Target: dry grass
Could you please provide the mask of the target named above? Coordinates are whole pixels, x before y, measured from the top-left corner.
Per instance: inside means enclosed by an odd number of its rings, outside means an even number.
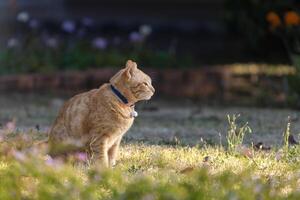
[[[300,199],[299,175],[300,163],[300,146],[282,147],[282,135],[286,126],[286,117],[291,115],[291,126],[289,131],[296,136],[299,129],[298,111],[274,109],[222,108],[203,107],[193,104],[180,102],[181,105],[154,101],[151,105],[142,104],[138,109],[141,113],[135,124],[123,142],[118,162],[113,170],[104,169],[96,164],[89,165],[76,155],[69,155],[66,160],[61,157],[52,159],[47,156],[46,145],[35,145],[41,140],[45,138],[45,130],[53,119],[62,100],[39,99],[38,103],[33,103],[32,98],[28,97],[21,100],[11,98],[9,102],[0,98],[2,104],[0,120],[5,128],[12,117],[16,117],[16,124],[10,124],[12,130],[4,131],[0,134],[0,199],[128,199],[142,199],[146,200],[165,199]],[[245,136],[245,141],[241,144],[236,145],[231,151],[227,151],[226,137],[228,125],[226,121],[226,114],[241,113],[241,117],[235,122],[239,127],[248,121],[253,133]],[[272,145],[272,149],[268,151],[253,150],[250,142],[261,141]],[[36,130],[35,124],[39,124],[41,130]]]

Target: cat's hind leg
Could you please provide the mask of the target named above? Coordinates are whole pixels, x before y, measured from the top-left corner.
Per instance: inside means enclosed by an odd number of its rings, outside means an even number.
[[[54,144],[56,143],[60,143],[64,141],[69,137],[69,135],[65,126],[61,123],[56,123],[51,129],[49,133],[49,142]]]
[[[63,125],[64,124],[55,124],[51,129],[48,136],[49,154],[49,155],[54,156],[55,156],[60,153],[60,152],[57,151],[63,149],[61,148],[68,139],[69,137],[69,135],[66,129]]]

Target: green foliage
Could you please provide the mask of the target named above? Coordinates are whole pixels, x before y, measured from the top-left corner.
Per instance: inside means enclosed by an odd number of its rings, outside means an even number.
[[[34,37],[28,39],[26,44],[19,46],[2,50],[0,53],[0,74],[24,73],[37,72],[51,72],[59,70],[66,70],[71,69],[78,70],[83,70],[91,68],[108,67],[121,67],[127,59],[132,59],[138,62],[144,67],[160,68],[181,67],[186,67],[195,66],[195,62],[191,57],[183,55],[184,56],[176,56],[164,50],[156,50],[147,48],[145,45],[137,48],[129,44],[126,48],[121,46],[115,47],[110,47],[106,49],[95,49],[88,41],[82,40],[62,43],[56,47],[48,47],[38,41]]]
[[[294,93],[299,97],[300,93],[300,86],[299,88],[300,82],[300,51],[299,54],[294,53],[290,52],[290,54],[291,60],[293,64],[296,69],[296,73],[295,75],[291,75],[287,77],[289,86]],[[299,46],[300,48],[300,45]],[[297,99],[298,101],[298,98]]]
[[[228,126],[227,137],[226,135],[228,147],[229,152],[231,152],[235,151],[237,147],[242,145],[244,140],[244,136],[248,133],[251,133],[252,131],[250,127],[249,128],[248,123],[246,123],[243,125],[239,126],[239,124],[237,124],[237,120],[239,116],[240,115],[232,115],[232,117],[229,116],[231,115],[227,115],[228,122],[229,128]]]
[[[290,118],[289,116],[288,121],[285,130],[283,134],[283,147],[284,159],[288,162],[298,162],[300,158],[299,157],[298,155],[300,155],[300,145],[290,144],[289,139],[292,135],[291,130],[291,125]]]
[[[289,120],[286,126],[286,128],[283,134],[284,148],[285,152],[288,152],[289,146],[289,138],[291,134],[290,133],[290,128],[291,124]]]
[[[73,166],[67,163],[53,165],[46,162],[40,157],[36,157],[29,154],[22,160],[18,156],[12,157],[8,156],[4,157],[2,152],[0,168],[0,174],[1,178],[0,187],[0,199],[6,200],[11,199],[86,199],[177,199],[230,199],[234,198],[239,199],[270,199],[274,198],[279,199],[298,199],[300,194],[296,192],[298,176],[290,177],[288,180],[280,176],[265,177],[259,175],[254,171],[245,167],[250,164],[241,159],[236,157],[235,165],[243,165],[244,169],[236,173],[226,168],[219,173],[212,173],[213,166],[221,164],[217,159],[224,158],[223,164],[228,163],[224,152],[219,152],[219,158],[216,158],[210,169],[203,167],[196,168],[188,174],[182,174],[167,168],[154,168],[150,164],[143,173],[137,172],[124,172],[129,163],[125,162],[113,170],[104,170],[96,166],[88,167]],[[144,147],[145,151],[157,152],[156,147]],[[187,149],[172,150],[172,153],[179,153],[180,159],[183,151],[189,150]],[[216,152],[210,149],[207,153],[211,153],[212,156],[216,156]],[[284,170],[292,170],[285,166]],[[138,162],[138,160],[130,160],[133,162]],[[268,168],[272,170],[271,163]],[[270,162],[265,157],[264,161]],[[234,157],[227,157],[228,160]],[[281,167],[285,165],[277,164]]]
[[[291,89],[298,97],[296,101],[299,99],[300,91],[299,87],[300,79],[300,35],[299,6],[297,6],[296,1],[290,0],[283,1],[279,0],[268,0],[264,1],[254,0],[245,0],[241,1],[237,0],[226,0],[225,6],[227,11],[226,20],[230,31],[240,36],[247,45],[247,49],[260,54],[265,57],[271,53],[272,54],[277,51],[282,52],[281,55],[284,55],[284,51],[289,57],[290,61],[296,69],[296,74],[288,76],[288,82]],[[290,98],[290,103],[293,103],[294,99]],[[274,55],[272,55],[272,62],[274,59]]]
[[[256,52],[265,53],[272,50],[271,48],[278,47],[278,45],[270,45],[270,41],[276,43],[276,40],[272,40],[270,32],[269,26],[266,20],[266,14],[270,11],[280,12],[284,12],[296,8],[296,4],[294,0],[287,0],[283,1],[279,0],[267,0],[263,1],[257,0],[226,0],[225,2],[226,14],[225,18],[228,26],[229,31],[233,32],[240,36],[244,41],[247,45],[248,50],[250,49]],[[279,43],[283,43],[279,39]],[[266,48],[267,45],[270,48]]]

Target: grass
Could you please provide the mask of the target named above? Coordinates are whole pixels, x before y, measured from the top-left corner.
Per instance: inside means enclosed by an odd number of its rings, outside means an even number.
[[[285,143],[283,147],[275,148],[269,151],[256,150],[251,147],[243,146],[243,137],[228,144],[228,149],[220,145],[208,146],[183,146],[178,142],[174,145],[151,145],[143,143],[127,143],[122,145],[118,162],[114,169],[104,169],[96,164],[88,165],[80,158],[73,154],[52,159],[46,155],[47,145],[39,142],[43,133],[36,131],[31,131],[26,133],[11,133],[3,131],[0,138],[0,199],[83,199],[141,199],[145,200],[164,199],[257,199],[300,199],[299,173],[300,165],[300,147]],[[238,124],[230,117],[228,134],[236,133],[244,127],[249,127]],[[242,147],[239,149],[230,149],[231,144]],[[242,134],[247,133],[242,130]]]
[[[142,199],[146,200],[157,199],[300,199],[299,175],[300,163],[300,146],[291,146],[288,140],[289,135],[297,136],[299,129],[299,112],[295,110],[275,109],[202,107],[181,103],[167,106],[162,102],[154,102],[158,109],[153,111],[143,110],[142,104],[138,109],[140,116],[123,141],[120,157],[115,168],[111,170],[95,165],[88,165],[75,155],[70,155],[66,158],[49,159],[46,155],[46,146],[35,144],[45,138],[44,132],[58,112],[59,104],[50,98],[42,99],[35,96],[23,97],[2,95],[0,99],[1,104],[0,113],[0,121],[3,125],[12,119],[16,118],[17,131],[0,133],[0,199],[93,199]],[[254,150],[252,143],[262,142],[273,147],[270,151]],[[227,140],[230,133],[240,137],[239,132],[245,135],[237,140]],[[251,134],[240,130],[245,124],[253,129]],[[241,113],[241,117],[233,121],[233,113]],[[40,131],[30,129],[34,125],[40,125]],[[226,123],[226,116],[229,112],[231,120]],[[291,116],[287,123],[283,122],[287,116]],[[229,141],[235,146],[231,151]]]
[[[122,146],[120,160],[114,170],[104,170],[97,166],[86,166],[79,163],[75,164],[71,159],[67,162],[58,161],[46,162],[40,154],[15,152],[10,155],[1,155],[0,170],[0,199],[275,199],[299,199],[299,163],[284,159],[278,160],[275,152],[265,153],[260,152],[256,153],[253,160],[241,155],[228,154],[224,149],[211,147],[200,149],[196,147],[164,146],[137,144],[130,144]]]
[[[240,127],[239,128],[236,122],[236,121],[239,116],[233,115],[234,116],[227,115],[228,121],[229,126],[227,134],[227,138],[228,148],[230,152],[234,151],[237,148],[243,144],[244,138],[247,133],[251,133],[252,131],[250,127],[249,128],[248,123],[246,123]]]

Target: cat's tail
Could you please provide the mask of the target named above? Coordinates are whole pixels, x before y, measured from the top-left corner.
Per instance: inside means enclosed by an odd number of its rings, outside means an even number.
[[[52,140],[48,138],[35,142],[33,145],[33,148],[39,149],[47,155],[52,157],[53,158],[55,157],[66,156],[69,154],[75,153],[77,152],[81,152],[85,151],[85,146],[78,142],[79,141],[69,139],[64,141],[65,142],[56,142],[50,141]]]
[[[41,140],[35,141],[33,142],[31,147],[29,147],[37,150],[41,153],[47,155],[49,152],[49,145],[48,138],[46,138]]]
[[[49,139],[47,137],[46,139],[40,140],[36,142],[33,143],[34,148],[35,147],[38,147],[48,145],[49,141],[48,143]]]

